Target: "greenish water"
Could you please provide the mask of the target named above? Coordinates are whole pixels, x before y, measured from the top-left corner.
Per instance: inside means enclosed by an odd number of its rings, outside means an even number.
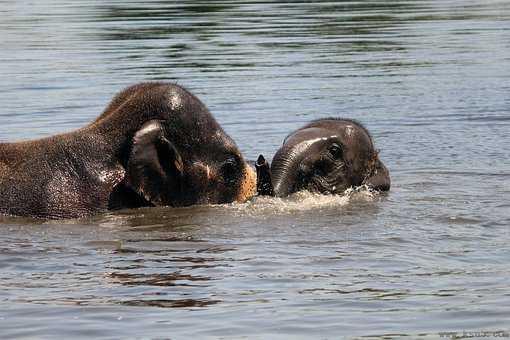
[[[477,0],[292,2],[260,1],[37,1],[0,1],[0,141],[36,138],[81,127],[97,117],[113,95],[127,85],[144,80],[173,80],[190,89],[202,99],[249,159],[273,154],[287,134],[315,117],[340,116],[361,120],[372,132],[381,157],[392,173],[393,188],[387,197],[356,193],[342,198],[302,194],[283,200],[260,198],[246,204],[133,210],[102,215],[85,220],[50,222],[0,217],[0,337],[42,339],[67,338],[314,338],[439,338],[442,331],[510,331],[509,243],[510,203],[510,2]]]

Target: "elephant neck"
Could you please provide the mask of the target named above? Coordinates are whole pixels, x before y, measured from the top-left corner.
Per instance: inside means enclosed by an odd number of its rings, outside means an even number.
[[[171,84],[157,83],[143,83],[129,87],[115,96],[105,110],[89,127],[91,129],[102,135],[107,136],[112,140],[120,141],[126,138],[131,138],[141,127],[145,123],[150,120],[163,120],[168,118],[168,113],[175,109],[182,109],[181,101],[181,97],[183,90]]]
[[[88,135],[105,142],[104,147],[112,153],[121,156],[129,146],[133,137],[136,133],[147,121],[155,119],[163,119],[162,115],[156,113],[162,111],[150,105],[143,106],[136,102],[128,101],[116,108],[108,112],[103,113],[98,119],[84,129],[84,132]]]

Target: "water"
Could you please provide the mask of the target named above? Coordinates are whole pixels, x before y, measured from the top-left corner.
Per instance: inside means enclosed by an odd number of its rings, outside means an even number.
[[[270,157],[288,133],[312,119],[328,116],[343,116],[360,120],[371,130],[382,158],[391,172],[393,184],[390,195],[374,196],[362,191],[341,198],[303,194],[283,200],[260,198],[245,204],[174,209],[158,208],[109,213],[84,220],[50,222],[0,217],[0,338],[187,338],[191,337],[236,338],[439,338],[442,331],[510,331],[509,229],[510,221],[510,2],[491,0],[292,2],[256,1],[73,1],[49,0],[32,2],[0,0],[0,141],[37,138],[84,126],[99,114],[113,95],[127,85],[143,80],[173,80],[199,95],[250,160],[262,153]]]

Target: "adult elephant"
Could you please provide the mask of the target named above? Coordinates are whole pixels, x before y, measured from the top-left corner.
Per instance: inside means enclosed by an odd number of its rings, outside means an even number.
[[[314,192],[333,194],[342,194],[347,188],[366,185],[377,191],[386,191],[390,189],[390,178],[388,170],[379,158],[371,136],[367,129],[361,124],[353,120],[340,118],[326,118],[313,121],[287,136],[281,148],[276,152],[270,167],[262,155],[258,159],[256,164],[258,179],[257,188],[259,194],[283,197],[297,191],[308,190]]]
[[[235,143],[223,130],[200,100],[182,87],[168,83],[142,83],[129,87],[118,94],[99,117],[89,125],[76,131],[33,141],[0,144],[0,213],[6,214],[46,218],[78,218],[111,209],[166,205],[173,206],[244,201],[255,193],[255,175],[243,158]]]

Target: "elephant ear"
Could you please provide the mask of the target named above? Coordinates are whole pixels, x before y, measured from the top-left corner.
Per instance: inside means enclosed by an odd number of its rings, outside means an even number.
[[[137,131],[133,139],[131,150],[127,165],[127,182],[129,186],[148,201],[156,205],[165,205],[169,204],[168,193],[179,190],[182,183],[183,169],[183,163],[180,155],[176,148],[165,136],[163,128],[159,120],[151,120],[143,125],[141,129]]]
[[[366,178],[362,183],[376,190],[381,191],[390,191],[391,182],[388,169],[386,167],[377,157],[375,163],[369,177]]]

